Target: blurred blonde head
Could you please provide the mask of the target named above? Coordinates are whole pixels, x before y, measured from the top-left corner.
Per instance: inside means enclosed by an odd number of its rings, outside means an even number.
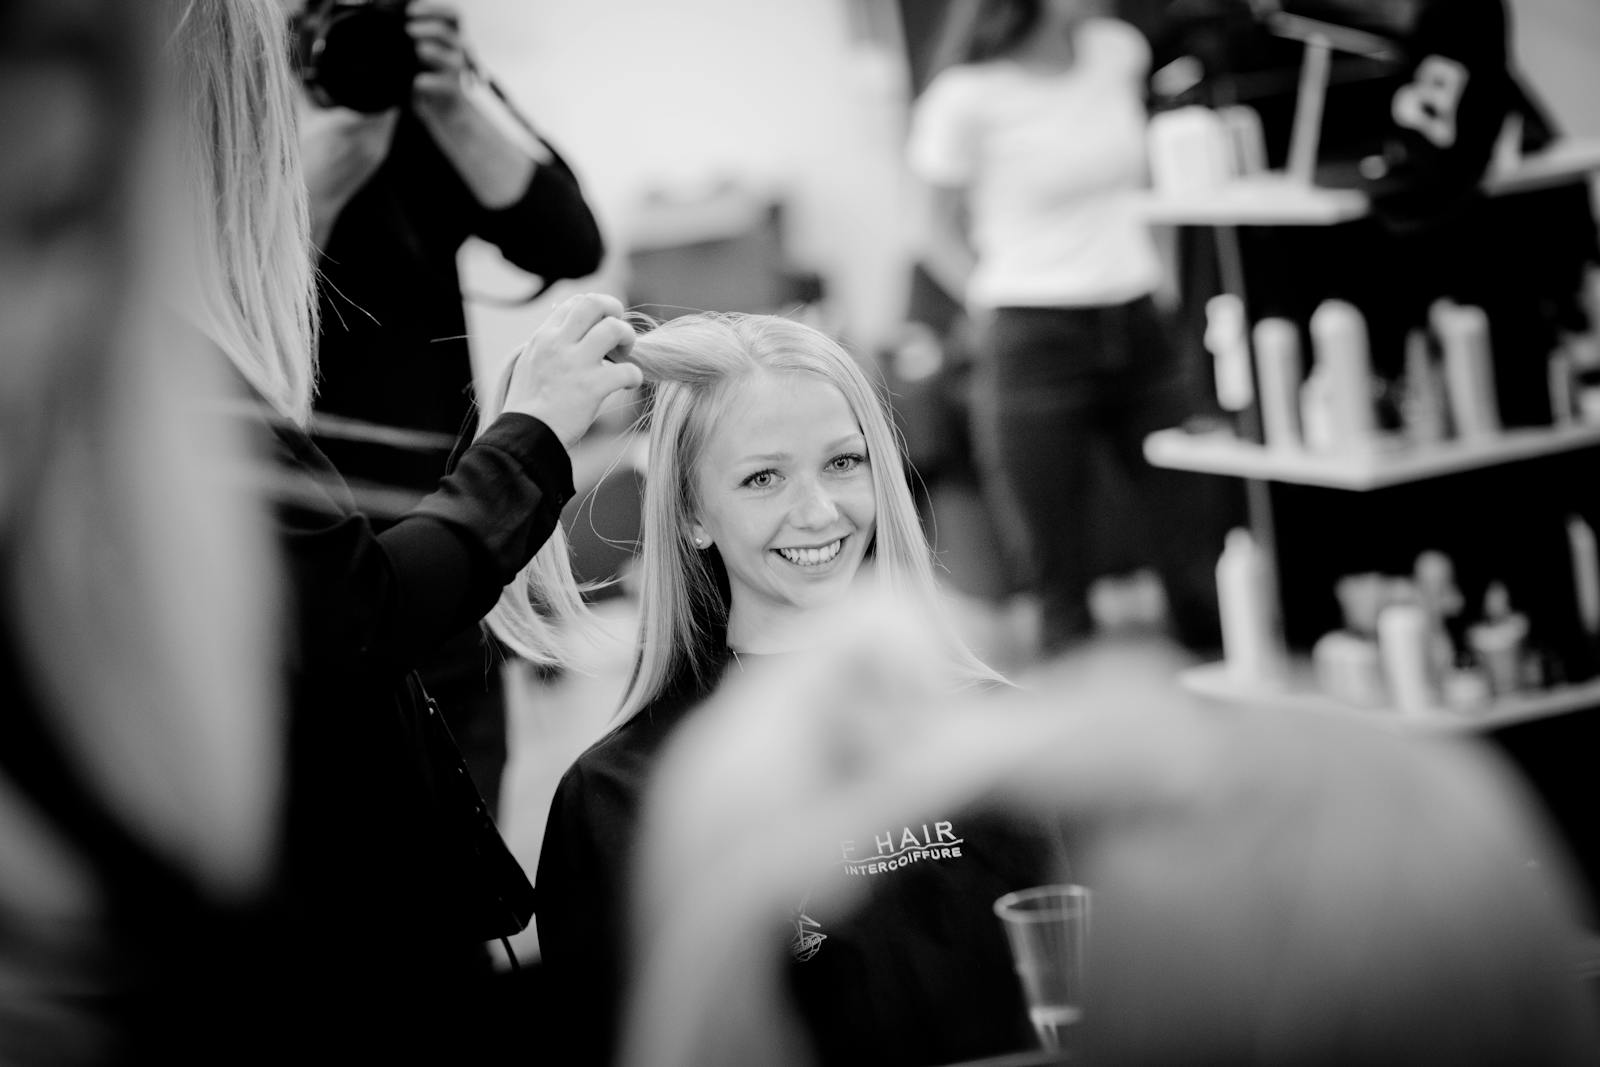
[[[1086,1063],[1200,1067],[1332,1067],[1344,1064],[1575,1065],[1600,1061],[1591,1002],[1575,971],[1575,939],[1588,920],[1566,860],[1520,783],[1490,749],[1471,742],[1402,738],[1364,723],[1288,712],[1198,709],[1133,661],[1125,679],[980,699],[929,695],[922,679],[935,655],[913,627],[878,613],[842,627],[823,648],[727,686],[667,750],[654,778],[635,894],[639,971],[625,1062],[660,1066],[810,1062],[802,1027],[786,987],[783,923],[799,886],[824,876],[837,841],[858,826],[909,820],[930,809],[976,805],[1055,822],[1070,869],[1060,875],[1095,892],[1093,950],[1083,1023]],[[908,633],[925,647],[907,654]],[[972,921],[996,921],[980,906]]]
[[[308,196],[301,170],[296,122],[296,87],[290,66],[286,15],[280,0],[161,0],[167,28],[166,61],[175,80],[175,99],[182,107],[176,136],[182,161],[181,184],[194,232],[188,257],[186,312],[203,334],[223,351],[241,375],[279,414],[302,424],[309,419],[315,387],[316,310]]]

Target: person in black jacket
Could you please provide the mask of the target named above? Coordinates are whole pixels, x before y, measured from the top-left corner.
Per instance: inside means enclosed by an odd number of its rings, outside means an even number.
[[[604,254],[599,228],[570,167],[482,78],[462,39],[459,15],[452,4],[418,0],[407,7],[407,25],[422,69],[406,105],[372,115],[303,100],[299,126],[319,260],[319,446],[347,480],[399,491],[388,499],[402,510],[429,493],[445,473],[459,437],[474,434],[473,374],[456,257],[469,237],[488,241],[513,265],[549,283],[594,273]],[[422,673],[467,754],[474,780],[492,805],[496,800],[506,755],[504,695],[497,657],[473,619],[423,662]],[[402,437],[363,433],[361,424],[413,432]]]
[[[290,577],[288,825],[282,841],[284,939],[265,965],[280,966],[298,1019],[310,1018],[320,1058],[468,1055],[468,1043],[485,1040],[487,1021],[476,1017],[478,977],[487,972],[478,863],[502,845],[493,834],[465,839],[454,818],[462,788],[434,756],[432,723],[411,671],[443,641],[479,619],[556,528],[561,507],[573,490],[566,449],[582,436],[607,396],[638,384],[639,370],[605,358],[626,353],[635,337],[618,300],[600,296],[575,297],[558,308],[519,355],[507,379],[503,410],[433,493],[388,529],[378,532],[304,430],[310,417],[315,313],[307,197],[295,128],[296,90],[287,60],[286,27],[277,0],[166,0],[174,81],[189,107],[173,158],[189,165],[180,176],[196,239],[177,244],[196,258],[174,274],[193,288],[173,293],[181,313],[222,352],[272,417],[270,486],[280,506],[279,536]],[[520,871],[487,890],[515,892]]]

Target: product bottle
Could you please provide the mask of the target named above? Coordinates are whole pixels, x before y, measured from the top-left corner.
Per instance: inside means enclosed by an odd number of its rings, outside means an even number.
[[[1269,448],[1291,450],[1301,448],[1300,400],[1303,372],[1299,331],[1291,321],[1279,318],[1268,318],[1257,324],[1254,331],[1255,354],[1265,441]]]
[[[1570,340],[1565,339],[1550,356],[1548,367],[1550,399],[1553,424],[1558,427],[1572,426],[1578,421],[1577,386],[1577,370]]]
[[[1600,637],[1600,557],[1597,553],[1596,534],[1582,517],[1575,515],[1569,518],[1567,526],[1568,538],[1572,561],[1579,615],[1584,630],[1591,638]]]
[[[1311,327],[1317,373],[1322,379],[1334,451],[1365,451],[1374,445],[1377,431],[1369,341],[1365,320],[1355,306],[1342,301],[1330,300],[1324,302],[1312,316]]]
[[[1271,563],[1248,531],[1234,528],[1228,535],[1217,567],[1217,585],[1225,658],[1229,674],[1238,682],[1245,684],[1280,684],[1287,676],[1287,659],[1274,596]]]
[[[1439,301],[1432,307],[1431,320],[1444,352],[1445,376],[1453,424],[1462,439],[1481,439],[1499,434],[1501,426],[1496,389],[1488,318],[1480,308],[1459,306],[1447,301]]]
[[[1444,383],[1431,355],[1428,336],[1418,329],[1407,336],[1406,351],[1405,387],[1401,411],[1406,436],[1414,444],[1423,445],[1441,442],[1448,436],[1448,417]]]
[[[1458,656],[1450,634],[1450,624],[1464,609],[1464,599],[1457,585],[1453,564],[1448,556],[1439,551],[1427,551],[1420,554],[1414,566],[1414,580],[1420,604],[1428,611],[1430,623],[1430,662],[1435,678],[1445,678],[1455,663]]]
[[[1312,653],[1314,671],[1318,686],[1324,693],[1346,704],[1362,708],[1379,708],[1388,704],[1389,696],[1384,680],[1378,642],[1347,631],[1333,631],[1317,641]]]
[[[1260,116],[1254,108],[1244,105],[1236,105],[1217,109],[1227,133],[1232,153],[1234,175],[1241,176],[1261,173],[1267,169],[1266,143]]]
[[[1522,660],[1529,629],[1526,617],[1512,610],[1508,591],[1501,583],[1490,584],[1485,596],[1484,620],[1468,629],[1468,643],[1487,676],[1495,697],[1505,697],[1518,691],[1522,684]]]
[[[1232,147],[1225,123],[1213,110],[1197,105],[1159,113],[1151,118],[1148,129],[1150,168],[1154,188],[1164,195],[1185,195],[1216,188],[1225,184],[1235,176]]]
[[[1218,402],[1224,410],[1237,414],[1249,408],[1254,399],[1246,310],[1243,301],[1234,294],[1222,294],[1212,298],[1206,303],[1207,326],[1203,343],[1214,359],[1214,372]]]
[[[1402,712],[1425,712],[1438,706],[1439,698],[1433,665],[1432,628],[1428,611],[1419,604],[1398,603],[1385,607],[1378,619],[1379,646],[1383,668],[1393,705]]]

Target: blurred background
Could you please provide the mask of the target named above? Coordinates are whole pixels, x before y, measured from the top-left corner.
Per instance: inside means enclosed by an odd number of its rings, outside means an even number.
[[[677,0],[589,0],[582,4],[512,0],[460,0],[468,39],[509,95],[572,162],[605,234],[609,254],[596,278],[561,283],[533,303],[518,303],[528,283],[487,245],[470,243],[461,255],[472,347],[480,381],[487,381],[563,293],[597,286],[653,309],[799,310],[887,375],[918,472],[930,488],[924,510],[970,637],[981,652],[1006,669],[1035,662],[1038,607],[1006,572],[992,508],[985,506],[958,423],[964,380],[960,302],[917,271],[926,215],[925,190],[907,171],[906,144],[914,100],[929,78],[947,4],[933,0]],[[502,797],[503,827],[520,857],[533,869],[551,791],[565,766],[605,729],[628,665],[619,659],[552,680],[513,668],[509,760]],[[1600,48],[1600,6],[1586,0],[1511,0],[1513,65],[1566,137],[1600,136],[1600,98],[1594,91]],[[1195,661],[1196,652],[1162,638],[1164,601],[1113,472],[1102,464],[1087,511],[1096,537],[1094,606],[1103,634],[1144,642],[1175,671]],[[601,430],[578,451],[578,499],[567,509],[567,525],[590,578],[624,574],[637,514],[636,481],[617,487],[625,439]],[[1197,383],[1195,411],[1217,415],[1200,306],[1218,281],[1185,279],[1184,239],[1175,227],[1155,227],[1167,266],[1162,303],[1176,321],[1179,350]],[[1111,7],[1155,41],[1169,26],[1169,6],[1159,0],[1129,0]],[[1239,486],[1218,480],[1209,499],[1222,525],[1243,521],[1247,506]],[[634,625],[627,596],[608,596],[602,608],[623,637]],[[1096,672],[1093,647],[1057,670]],[[1208,562],[1221,550],[1220,536],[1196,532]],[[617,413],[610,429],[624,428],[631,413]],[[593,493],[608,471],[611,489]],[[531,929],[518,944],[532,951]]]

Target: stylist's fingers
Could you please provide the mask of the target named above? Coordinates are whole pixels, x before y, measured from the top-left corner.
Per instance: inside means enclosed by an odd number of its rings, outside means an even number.
[[[643,373],[635,364],[607,362],[600,368],[598,379],[607,396],[620,391],[637,389],[643,384]]]
[[[572,346],[573,356],[583,364],[596,364],[621,349],[624,355],[630,349],[635,335],[633,327],[621,317],[608,316],[596,322]]]
[[[579,342],[599,323],[609,317],[623,319],[627,311],[620,300],[607,294],[589,293],[570,297],[558,311],[559,318],[551,324],[557,339],[570,343]]]

